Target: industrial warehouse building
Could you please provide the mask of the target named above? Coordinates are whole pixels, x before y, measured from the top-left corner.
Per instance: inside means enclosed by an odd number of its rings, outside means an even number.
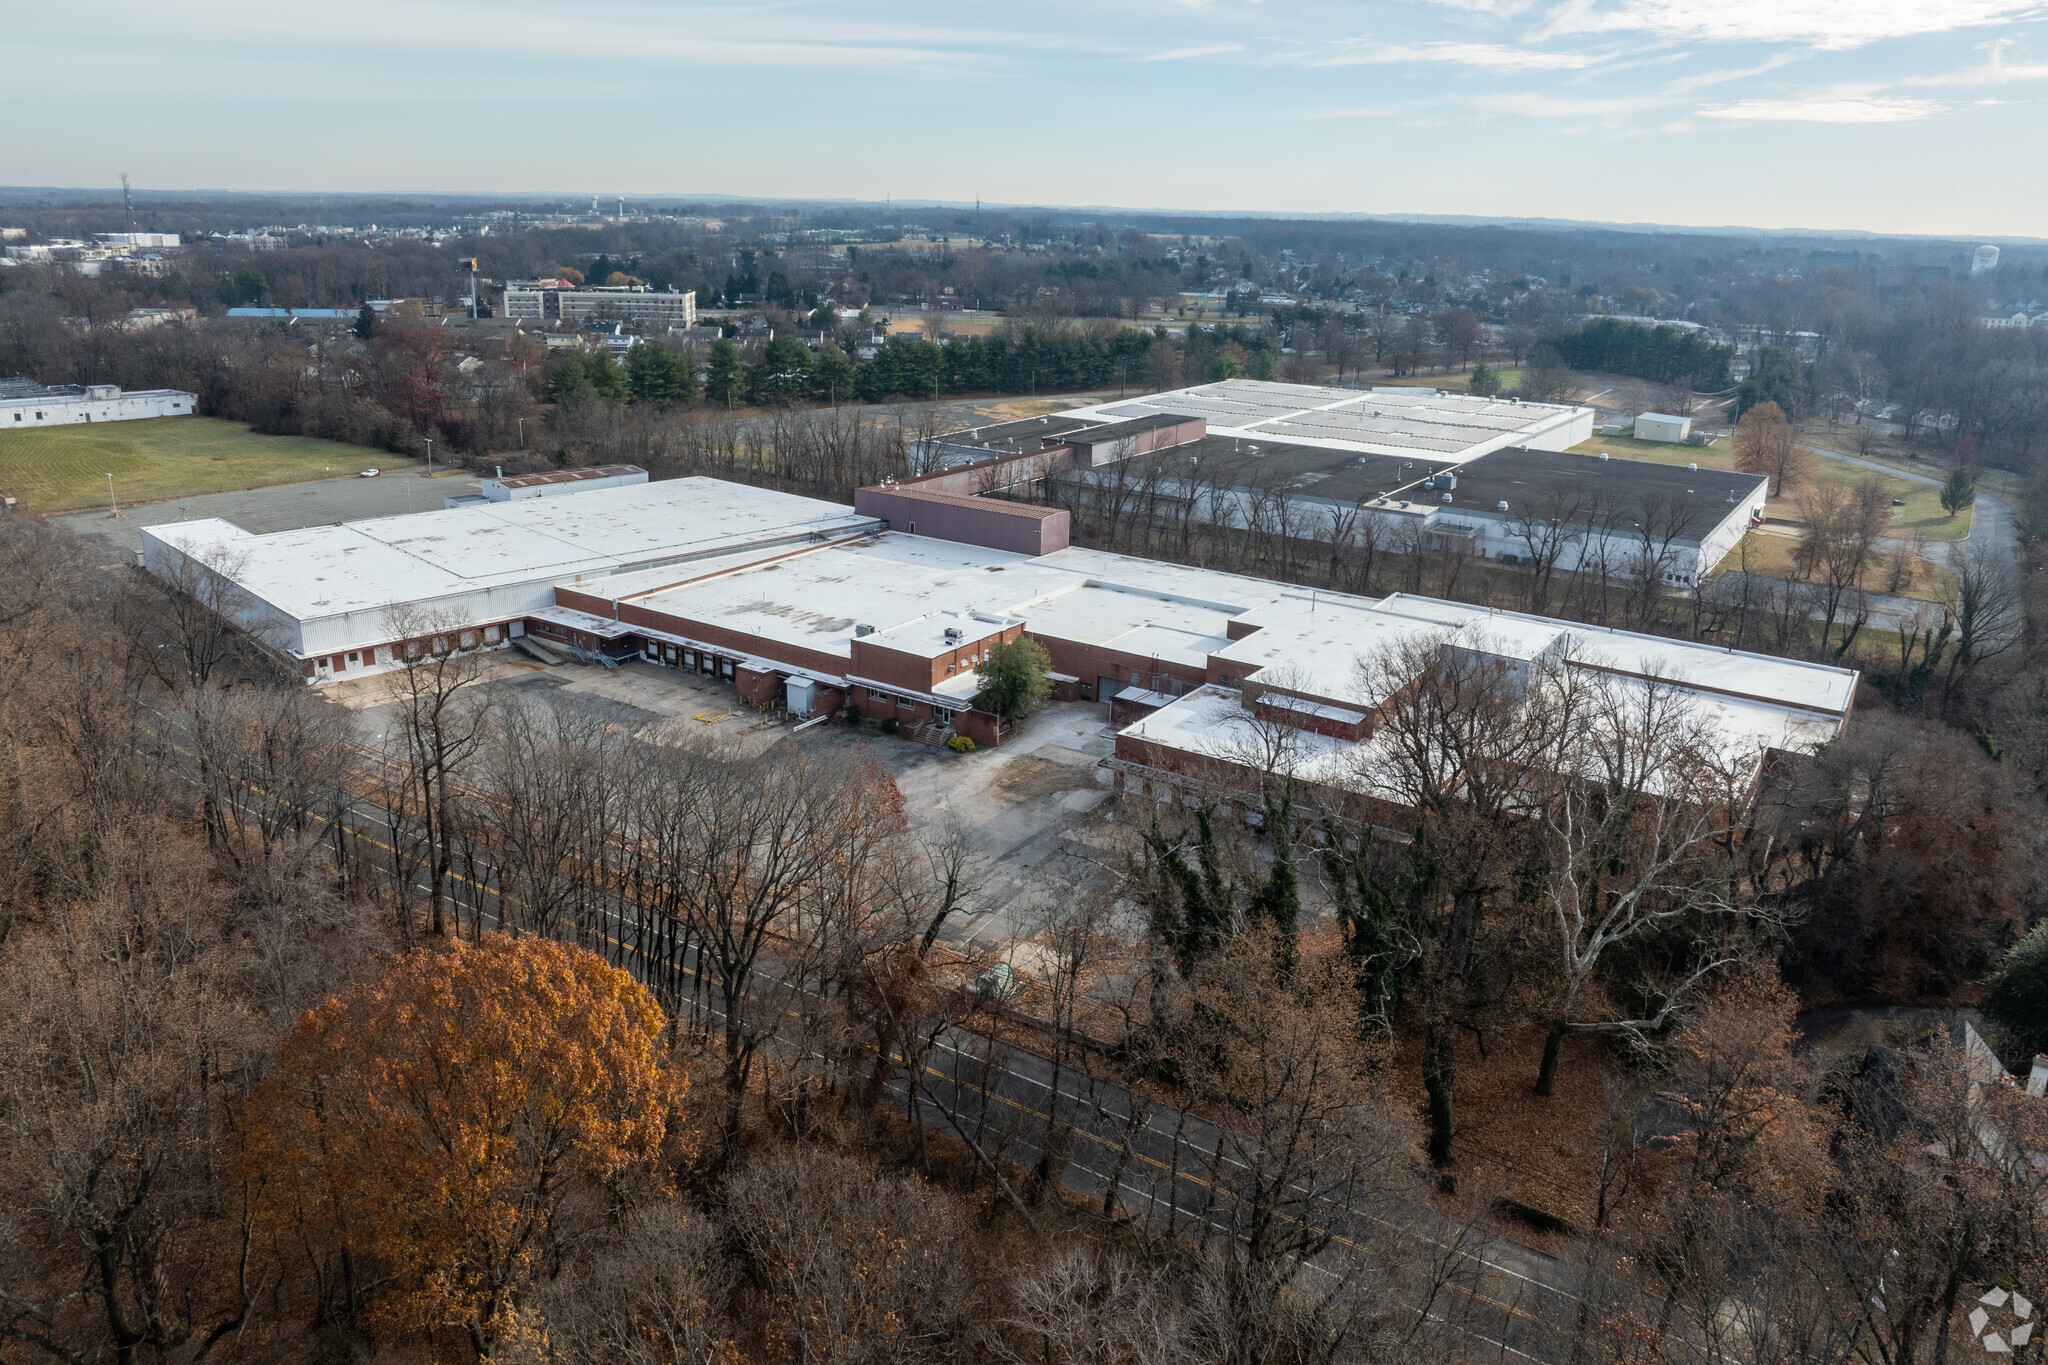
[[[1453,466],[1510,446],[1560,451],[1592,438],[1596,414],[1593,408],[1447,393],[1424,387],[1378,387],[1366,390],[1236,379],[1078,408],[1050,417],[971,427],[935,438],[928,463],[951,464],[983,459],[994,451],[1034,449],[1047,434],[1069,439],[1116,424],[1157,423],[1174,427],[1173,439],[1154,442],[1126,441],[1125,455],[1210,440],[1246,454],[1282,445],[1327,451],[1339,456],[1383,456],[1440,467]],[[1198,419],[1200,430],[1183,425]]]
[[[976,708],[977,668],[993,646],[1028,634],[1048,651],[1058,698],[1097,703],[1119,729],[1112,766],[1121,785],[1159,799],[1211,798],[1243,747],[1246,725],[1276,719],[1300,732],[1307,781],[1371,738],[1381,704],[1362,662],[1420,644],[1444,641],[1526,671],[1536,659],[1568,664],[1633,687],[1657,678],[1692,695],[1731,755],[1757,765],[1771,749],[1808,750],[1837,733],[1853,702],[1854,672],[1404,595],[1378,601],[1066,546],[1063,513],[948,494],[855,509],[702,477],[260,535],[215,520],[146,529],[145,563],[167,577],[207,565],[234,584],[229,610],[312,680],[388,669],[411,651],[486,648],[532,636],[609,660],[637,659],[731,682],[742,703],[817,718],[852,707],[933,742],[954,734],[1000,743],[998,720]]]
[[[1568,453],[1592,435],[1594,410],[1397,388],[1358,390],[1234,380],[1036,418],[968,428],[921,440],[911,451],[913,467],[929,471],[893,487],[959,494],[1015,493],[1082,508],[1194,520],[1311,540],[1378,536],[1382,548],[1456,550],[1511,564],[1535,562],[1566,571],[1591,566],[1619,578],[1644,570],[1669,587],[1695,587],[1762,517],[1769,483],[1761,476]]]
[[[40,426],[127,420],[191,414],[196,410],[196,394],[177,390],[152,390],[125,392],[116,385],[45,386],[28,381],[0,381],[0,431]]]

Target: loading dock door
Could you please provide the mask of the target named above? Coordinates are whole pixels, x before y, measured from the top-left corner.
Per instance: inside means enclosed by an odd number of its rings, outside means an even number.
[[[1119,686],[1115,680],[1107,676],[1098,676],[1096,684],[1095,699],[1105,707],[1105,715],[1109,714],[1110,706]]]

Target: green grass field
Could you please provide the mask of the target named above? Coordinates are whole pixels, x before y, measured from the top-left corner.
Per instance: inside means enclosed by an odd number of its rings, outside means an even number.
[[[108,495],[107,473],[114,474],[114,495],[124,504],[346,476],[372,466],[388,470],[410,467],[413,462],[391,454],[319,439],[260,435],[237,422],[192,416],[74,425],[0,434],[0,488],[15,494],[25,509],[44,512],[105,505]]]

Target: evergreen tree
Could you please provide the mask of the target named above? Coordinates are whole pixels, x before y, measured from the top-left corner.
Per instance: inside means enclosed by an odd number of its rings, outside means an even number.
[[[353,329],[356,336],[366,340],[375,337],[377,329],[377,317],[375,311],[366,300],[360,307]]]
[[[746,395],[747,377],[745,368],[737,346],[729,339],[722,338],[711,346],[707,359],[707,369],[704,391],[707,401],[721,403],[730,408],[742,401]]]
[[[826,344],[817,354],[811,373],[812,393],[833,403],[853,395],[857,382],[856,367],[848,355],[836,345]]]
[[[1410,969],[1420,954],[1413,935],[1405,932],[1399,916],[1407,900],[1406,862],[1395,864],[1392,876],[1375,867],[1375,846],[1370,837],[1361,838],[1355,854],[1346,848],[1347,831],[1333,824],[1325,824],[1322,859],[1332,893],[1338,929],[1352,968],[1362,1033],[1390,1037]],[[1417,839],[1410,852],[1422,851],[1423,840]]]
[[[1800,377],[1799,361],[1792,352],[1779,347],[1765,346],[1758,349],[1752,357],[1750,373],[1737,388],[1736,418],[1765,402],[1775,402],[1787,418],[1797,418],[1795,393]]]
[[[1498,394],[1501,388],[1499,372],[1482,360],[1476,363],[1469,377],[1468,391],[1475,396],[1489,397]]]
[[[1151,929],[1173,956],[1176,968],[1184,979],[1235,930],[1235,889],[1224,877],[1210,809],[1206,806],[1196,809],[1196,836],[1193,865],[1186,860],[1184,840],[1169,841],[1161,830],[1156,815],[1143,838],[1154,883],[1162,889],[1152,908]]]
[[[785,335],[771,338],[761,360],[753,368],[750,375],[750,388],[755,402],[794,398],[809,392],[813,359],[810,350],[796,338]]]
[[[2023,1061],[2048,1050],[2048,920],[2042,921],[2008,951],[1998,971],[1986,981],[1985,1013],[2005,1028],[2021,1053]]]
[[[1298,956],[1299,880],[1292,837],[1292,788],[1289,780],[1277,802],[1268,796],[1264,803],[1264,821],[1274,845],[1274,864],[1267,879],[1252,900],[1252,915],[1269,923],[1274,931],[1274,966],[1283,980],[1292,978]]]
[[[695,397],[696,382],[693,368],[687,358],[673,348],[661,342],[645,341],[629,350],[625,368],[633,402],[658,406],[690,401]]]
[[[1958,466],[1951,473],[1939,493],[1940,504],[1951,518],[1974,503],[1976,492],[1976,477],[1974,471],[1964,466]]]
[[[626,372],[608,353],[575,352],[566,357],[556,371],[549,384],[550,395],[557,403],[600,401],[623,403],[632,395]]]

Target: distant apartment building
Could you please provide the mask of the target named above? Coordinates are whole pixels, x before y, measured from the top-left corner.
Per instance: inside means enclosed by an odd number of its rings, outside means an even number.
[[[175,233],[132,232],[128,233],[108,233],[96,234],[98,241],[105,246],[160,250],[178,248],[181,244],[180,235]]]
[[[579,287],[552,280],[508,281],[504,291],[503,316],[509,319],[545,323],[563,321],[578,325],[589,319],[618,323],[641,329],[687,328],[696,325],[696,303],[694,291],[657,291],[643,285],[592,286]]]

